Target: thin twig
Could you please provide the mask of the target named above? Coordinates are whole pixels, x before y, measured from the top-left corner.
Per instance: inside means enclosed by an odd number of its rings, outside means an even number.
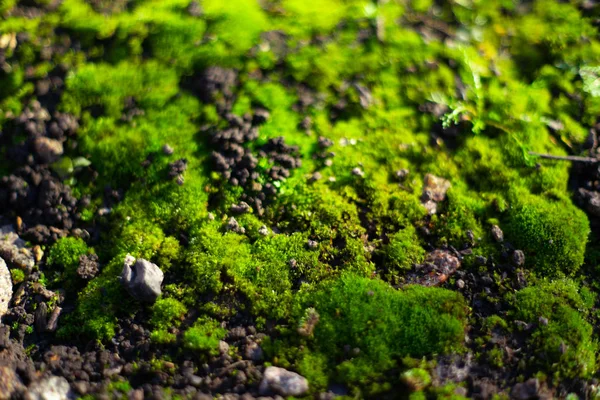
[[[568,161],[576,162],[595,163],[600,162],[600,159],[595,158],[591,157],[571,156],[562,156],[549,154],[545,154],[530,152],[528,154],[548,159]]]

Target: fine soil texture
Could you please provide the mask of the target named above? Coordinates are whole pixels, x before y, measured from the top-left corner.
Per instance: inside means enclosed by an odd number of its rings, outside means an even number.
[[[589,0],[0,0],[0,399],[339,399],[594,399],[599,397],[600,259],[600,1]]]

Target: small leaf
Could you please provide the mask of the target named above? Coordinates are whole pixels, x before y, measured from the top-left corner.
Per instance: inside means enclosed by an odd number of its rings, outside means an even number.
[[[82,168],[87,167],[91,165],[91,161],[83,157],[78,157],[74,159],[73,158],[72,164],[73,162],[73,168],[77,169],[78,168]]]
[[[62,179],[65,179],[72,175],[74,171],[73,162],[69,157],[63,157],[51,165],[52,170]]]
[[[580,69],[579,73],[583,80],[583,90],[589,94],[594,97],[600,97],[600,66],[593,67],[587,66]]]

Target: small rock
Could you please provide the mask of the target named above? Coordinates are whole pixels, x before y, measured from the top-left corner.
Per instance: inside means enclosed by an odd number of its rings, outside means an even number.
[[[17,267],[29,272],[35,264],[35,256],[26,246],[26,242],[19,237],[11,225],[6,225],[1,227],[0,228],[0,257],[4,259],[11,267]]]
[[[396,178],[400,181],[404,180],[409,174],[409,170],[407,169],[401,169],[395,172],[395,174]]]
[[[495,240],[499,243],[501,243],[504,241],[504,237],[503,232],[498,225],[493,225],[491,229],[491,233],[494,239]]]
[[[431,174],[425,174],[423,192],[421,198],[422,205],[424,206],[430,215],[437,214],[437,204],[445,200],[447,191],[451,186],[451,182],[443,178],[437,177]]]
[[[547,318],[543,317],[539,317],[539,319],[538,320],[541,325],[546,326],[548,325],[549,321]]]
[[[83,395],[87,394],[89,388],[89,384],[87,382],[83,381],[77,381],[72,384],[72,385],[75,390],[78,394]]]
[[[307,243],[309,249],[313,250],[318,248],[319,243],[317,241],[309,239]]]
[[[465,287],[465,283],[462,279],[458,279],[456,282],[456,286],[460,289],[463,289]]]
[[[523,251],[521,250],[515,250],[512,255],[512,259],[514,264],[519,267],[523,266],[525,263],[525,256]]]
[[[144,259],[136,259],[128,254],[125,259],[124,266],[121,276],[121,281],[130,295],[140,301],[152,303],[161,295],[161,285],[165,276],[158,266]]]
[[[246,337],[247,333],[245,328],[240,326],[241,327],[235,327],[230,330],[228,334],[228,337],[232,339],[241,339],[245,337]]]
[[[68,382],[64,377],[52,376],[51,377],[38,381],[33,382],[29,387],[24,397],[25,400],[67,400],[75,397],[74,394],[71,390]]]
[[[169,170],[168,174],[171,179],[179,178],[177,177],[181,176],[183,179],[182,175],[187,169],[187,163],[188,165],[187,159],[183,158],[171,163],[168,164]]]
[[[246,213],[251,210],[251,208],[247,203],[243,201],[236,205],[235,204],[231,206],[231,211],[236,214],[241,214]]]
[[[38,333],[42,333],[46,331],[47,321],[48,308],[45,302],[41,302],[35,311],[35,328]]]
[[[318,145],[323,149],[333,146],[334,143],[333,142],[331,139],[321,136],[318,139]]]
[[[62,307],[56,306],[55,307],[50,315],[46,328],[46,331],[51,332],[52,332],[56,331],[58,324],[58,320],[62,311]]]
[[[99,270],[98,256],[96,254],[84,255],[79,256],[79,265],[76,272],[79,277],[85,280],[89,280],[93,278],[98,274]]]
[[[4,260],[0,257],[0,319],[8,312],[8,308],[13,292],[12,281],[10,272]]]
[[[363,177],[364,177],[364,172],[361,168],[357,167],[353,169],[352,169],[351,173],[356,176]]]
[[[165,144],[162,148],[163,153],[166,155],[172,155],[174,153],[174,149],[168,144]]]
[[[310,179],[310,182],[315,182],[323,178],[321,173],[317,171],[318,172],[313,173],[313,174]]]
[[[518,400],[526,400],[536,398],[540,387],[539,379],[535,378],[531,378],[525,382],[514,385],[511,391],[511,398]]]
[[[494,384],[484,381],[482,382],[478,382],[474,384],[473,391],[473,398],[477,399],[486,400],[490,399],[499,392],[498,388]]]
[[[269,232],[268,228],[264,225],[259,228],[258,233],[263,236],[268,236]]]
[[[245,351],[245,358],[254,361],[260,361],[263,359],[264,355],[262,348],[255,342],[251,342],[246,346]]]
[[[0,400],[8,400],[12,398],[14,394],[23,390],[24,386],[21,381],[19,377],[16,373],[14,369],[6,365],[0,365]]]
[[[333,160],[331,159],[327,159],[324,161],[324,165],[327,167],[331,167],[333,164]]]
[[[265,109],[257,109],[254,113],[254,115],[252,119],[252,123],[255,125],[260,125],[266,122],[270,117],[270,113]]]
[[[260,395],[266,395],[272,392],[276,393],[282,396],[289,396],[300,397],[307,393],[309,388],[307,379],[298,374],[279,367],[269,366],[265,371],[259,389]]]
[[[440,177],[435,176],[431,174],[426,174],[424,180],[423,196],[423,200],[431,200],[435,202],[441,202],[445,200],[447,192],[451,186],[450,181]]]
[[[229,351],[230,347],[228,343],[224,341],[220,340],[222,341],[219,341],[219,346],[218,346],[220,354],[227,354]]]
[[[34,140],[33,145],[34,151],[42,163],[49,164],[54,162],[58,160],[64,151],[63,145],[60,141],[53,139],[45,137],[39,137]]]
[[[239,225],[238,221],[233,217],[231,217],[228,221],[226,228],[229,231],[236,232],[234,233],[244,234],[246,229]]]

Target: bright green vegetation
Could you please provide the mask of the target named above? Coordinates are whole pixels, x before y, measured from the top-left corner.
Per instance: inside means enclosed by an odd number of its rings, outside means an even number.
[[[76,310],[62,318],[58,336],[71,340],[107,342],[114,337],[118,319],[144,308],[125,293],[118,279],[126,253],[157,263],[167,276],[162,296],[149,310],[153,343],[176,344],[205,358],[218,353],[218,343],[227,332],[220,324],[238,312],[251,318],[259,330],[275,325],[280,335],[263,341],[267,361],[299,371],[309,379],[313,393],[333,382],[344,382],[355,395],[379,396],[404,381],[416,391],[410,398],[459,398],[452,387],[428,388],[427,367],[407,367],[405,356],[435,360],[438,355],[465,352],[465,329],[481,322],[469,312],[467,301],[450,284],[445,288],[401,287],[412,265],[423,261],[430,247],[474,245],[461,268],[476,272],[475,255],[500,258],[502,249],[489,232],[493,224],[503,228],[506,241],[525,252],[530,286],[509,297],[513,314],[484,322],[507,331],[516,319],[536,324],[542,315],[550,322],[527,334],[528,347],[545,358],[524,360],[524,374],[547,373],[560,380],[594,375],[597,346],[591,323],[594,317],[592,289],[580,288],[588,272],[598,267],[590,250],[588,217],[573,204],[568,184],[570,164],[537,158],[528,153],[576,154],[600,114],[599,69],[598,10],[584,11],[576,1],[540,0],[533,2],[510,1],[350,0],[307,1],[203,0],[199,17],[187,12],[190,0],[99,1],[100,9],[83,0],[64,0],[57,9],[29,19],[8,14],[19,1],[0,1],[0,38],[27,31],[30,38],[5,51],[10,68],[0,73],[0,129],[35,97],[34,79],[47,77],[59,65],[67,70],[58,109],[78,117],[81,128],[55,169],[67,165],[64,177],[78,197],[90,195],[91,205],[80,211],[85,222],[99,228],[102,235],[92,250],[82,239],[66,238],[49,247],[45,273],[76,302]],[[263,107],[271,113],[255,141],[243,145],[255,150],[272,138],[285,137],[286,144],[298,146],[303,165],[277,184],[277,196],[264,212],[235,215],[245,234],[227,231],[231,205],[240,203],[244,190],[227,182],[212,169],[210,132],[228,127],[218,108],[228,101],[221,92],[205,103],[190,84],[206,67],[234,68],[238,82],[232,89],[232,113],[242,116]],[[449,180],[452,187],[431,217],[421,203],[424,176],[429,173]],[[79,255],[97,251],[102,266],[100,274],[88,283],[75,279]],[[101,212],[105,187],[122,190],[123,198],[106,214]],[[67,36],[78,44],[47,59],[41,56],[45,44],[60,45]],[[168,177],[170,162],[187,159],[183,185]],[[331,140],[331,166],[318,157],[320,135]],[[74,165],[76,160],[88,160],[97,177]],[[264,183],[269,162],[263,159],[257,170]],[[503,356],[491,353],[485,356],[499,367]],[[189,311],[198,311],[198,321],[188,324]],[[0,174],[8,170],[0,147]],[[403,168],[411,171],[402,180],[394,174]],[[175,150],[171,156],[161,150],[166,143]],[[311,127],[300,127],[307,116]],[[264,224],[270,235],[258,233]],[[322,179],[310,179],[318,171]]]
[[[226,335],[226,330],[222,328],[218,322],[212,319],[199,319],[193,326],[186,331],[183,337],[183,344],[185,349],[202,353],[206,353],[214,355],[218,354],[218,349],[219,341]]]
[[[313,358],[322,353],[330,367],[319,372],[334,371],[338,378],[351,384],[358,376],[364,383],[394,365],[396,361],[406,356],[419,357],[461,349],[465,331],[468,309],[462,295],[444,289],[409,286],[399,291],[378,280],[373,280],[350,274],[344,274],[334,282],[325,282],[315,291],[302,291],[297,294],[299,310],[312,305],[320,317],[307,341],[314,352],[309,357]],[[305,318],[300,323],[308,324]]]
[[[583,263],[589,229],[589,223],[583,211],[564,200],[550,201],[541,201],[534,197],[526,197],[518,200],[508,213],[506,228],[506,232],[518,248],[522,249],[528,254],[531,267],[542,276],[574,275]]]
[[[80,256],[93,253],[93,249],[89,248],[83,239],[71,237],[66,237],[59,240],[51,246],[46,261],[49,267],[59,274],[60,280],[64,280],[64,283],[71,288],[77,287],[81,280],[77,275],[77,269],[79,265],[79,260]]]
[[[515,295],[515,318],[531,323],[536,323],[536,328],[530,338],[529,343],[537,354],[536,363],[554,378],[572,377],[577,376],[586,378],[592,376],[596,369],[596,355],[598,348],[598,341],[593,335],[593,327],[586,319],[595,302],[595,294],[585,287],[580,289],[575,283],[569,280],[557,280],[552,282],[541,282],[536,286],[523,289]],[[539,320],[546,317],[548,324]]]

